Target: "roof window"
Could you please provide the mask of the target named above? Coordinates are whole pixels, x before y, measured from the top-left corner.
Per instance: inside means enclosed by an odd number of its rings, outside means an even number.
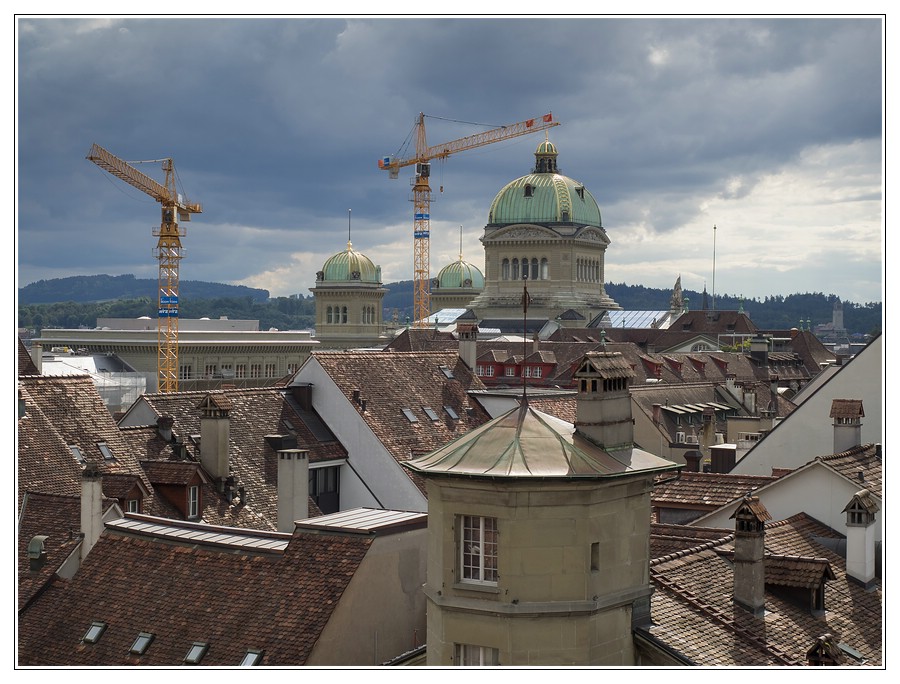
[[[113,455],[106,442],[99,442],[98,446],[105,461],[113,461],[116,459]]]
[[[108,626],[105,622],[96,621],[91,623],[90,627],[82,638],[82,642],[87,643],[97,643]]]
[[[130,648],[130,653],[137,655],[143,655],[149,647],[156,635],[145,632],[140,632]]]
[[[443,406],[444,410],[446,411],[450,418],[454,420],[458,420],[459,416],[453,408],[449,406]]]
[[[419,422],[414,413],[408,408],[401,408],[403,413],[409,421],[411,423]]]
[[[210,644],[203,642],[194,642],[190,648],[184,659],[184,664],[199,664],[202,659],[208,650]]]
[[[422,409],[423,411],[429,419],[435,422],[439,420],[439,416],[431,407],[423,406]]]
[[[248,649],[240,664],[241,667],[255,666],[260,664],[264,653],[260,650],[252,649]]]
[[[69,448],[73,456],[79,463],[83,464],[86,462],[83,454],[80,449],[77,445],[69,445]]]
[[[454,375],[452,369],[445,365],[443,365],[439,367],[443,374],[449,379],[454,379]]]

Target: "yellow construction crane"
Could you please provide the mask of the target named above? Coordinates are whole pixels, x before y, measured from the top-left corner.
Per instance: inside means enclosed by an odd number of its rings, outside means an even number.
[[[192,214],[202,212],[201,205],[187,202],[177,193],[174,161],[170,158],[149,161],[161,162],[165,175],[165,183],[161,184],[94,143],[87,158],[103,169],[152,197],[162,205],[162,217],[160,229],[153,229],[153,235],[159,237],[156,252],[159,264],[158,277],[158,391],[164,393],[177,392],[179,378],[178,347],[179,264],[183,254],[181,239],[185,234],[184,228],[179,228],[178,221],[189,222]]]
[[[416,164],[416,175],[413,183],[414,223],[414,327],[427,327],[430,314],[430,266],[429,261],[430,241],[430,213],[431,193],[429,182],[431,159],[445,159],[455,153],[547,129],[559,125],[550,113],[513,124],[499,127],[442,144],[429,147],[426,142],[425,115],[420,113],[415,125],[416,135],[416,151],[414,157],[402,158],[387,156],[378,161],[379,169],[390,171],[390,178],[397,179],[401,168]]]

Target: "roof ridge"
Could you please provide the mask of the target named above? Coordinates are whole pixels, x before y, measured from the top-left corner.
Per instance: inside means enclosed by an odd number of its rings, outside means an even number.
[[[731,533],[719,539],[706,542],[694,547],[677,551],[657,558],[651,559],[650,566],[652,568],[663,563],[707,550],[711,549],[734,539],[734,533]]]

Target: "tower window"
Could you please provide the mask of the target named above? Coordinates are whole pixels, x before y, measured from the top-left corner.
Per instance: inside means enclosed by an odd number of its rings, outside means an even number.
[[[497,562],[498,558],[498,540],[497,519],[492,517],[474,516],[461,516],[460,557],[460,581],[482,584],[496,584],[498,580]]]

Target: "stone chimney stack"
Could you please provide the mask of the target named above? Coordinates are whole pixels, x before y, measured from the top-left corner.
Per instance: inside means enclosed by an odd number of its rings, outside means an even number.
[[[750,358],[761,366],[767,366],[768,364],[769,340],[761,335],[758,334],[750,340]]]
[[[174,417],[167,415],[162,415],[157,420],[157,430],[160,437],[162,439],[166,442],[171,442],[173,439],[173,433],[172,429],[174,424]]]
[[[734,579],[733,598],[735,604],[747,610],[756,617],[763,617],[765,610],[765,563],[764,559],[765,523],[772,518],[759,498],[748,493],[732,516],[735,520],[734,563]]]
[[[605,450],[610,451],[634,448],[634,425],[630,394],[630,386],[634,376],[631,366],[619,352],[588,352],[579,364],[574,376],[578,388],[575,425],[576,431]]]
[[[477,350],[477,341],[478,331],[477,318],[472,310],[468,309],[463,315],[456,319],[456,328],[459,345],[459,357],[469,368],[474,371],[476,366]]]
[[[849,578],[867,589],[872,588],[875,584],[876,571],[875,564],[875,518],[878,508],[874,498],[868,490],[861,490],[855,494],[843,511],[846,515],[846,568]]]
[[[88,465],[82,473],[81,514],[81,531],[83,535],[80,556],[82,561],[98,540],[103,530],[102,515],[102,503],[103,499],[102,486],[102,474],[100,468],[94,465]]]
[[[227,395],[221,392],[209,392],[198,407],[201,414],[200,422],[201,436],[200,453],[201,465],[214,480],[221,481],[228,477],[230,473],[229,452],[230,430],[230,422],[229,413],[233,405]]]
[[[830,416],[833,420],[834,434],[834,453],[839,453],[861,445],[861,418],[864,417],[863,405],[861,400],[849,399],[833,399]]]
[[[35,366],[36,366],[38,374],[42,374],[43,346],[40,344],[32,343],[30,350],[30,355]]]
[[[309,473],[308,450],[300,449],[284,449],[277,452],[278,459],[277,482],[277,524],[279,532],[293,532],[295,521],[309,518]]]

